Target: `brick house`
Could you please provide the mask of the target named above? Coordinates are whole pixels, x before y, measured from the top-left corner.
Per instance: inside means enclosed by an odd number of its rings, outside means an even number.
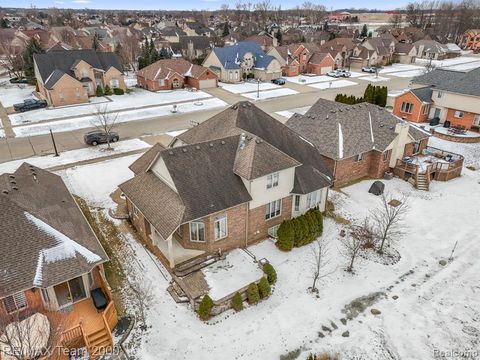
[[[144,241],[172,271],[176,266],[193,259],[249,245],[276,234],[276,230],[282,221],[300,215],[312,207],[318,207],[324,211],[331,175],[317,149],[294,132],[247,101],[236,104],[175,138],[167,149],[156,145],[130,166],[135,177],[119,186],[126,198],[130,219]]]
[[[418,88],[412,89],[396,97],[394,103],[393,110],[393,114],[404,120],[421,123],[427,122],[429,118],[430,109],[432,102],[432,89],[429,87]]]
[[[480,51],[480,29],[469,29],[462,35],[460,40],[459,45],[462,49],[478,51]]]
[[[326,100],[320,98],[305,115],[294,114],[285,124],[309,141],[319,149],[329,170],[334,174],[334,186],[341,186],[364,177],[379,178],[383,177],[384,173],[395,167],[398,160],[408,156],[421,153],[427,146],[429,135],[399,119],[386,110],[375,105],[365,103],[354,105],[347,105]]]
[[[151,64],[137,72],[137,85],[150,91],[169,90],[180,88],[187,86],[198,89],[212,88],[218,86],[218,77],[213,71],[203,66],[193,64],[184,59],[179,58],[177,59],[163,59]]]
[[[430,101],[430,108],[427,118],[430,119],[436,117],[440,118],[440,123],[449,126],[461,127],[467,129],[479,130],[480,124],[480,110],[479,106],[480,96],[480,67],[466,72],[457,71],[442,69],[436,69],[425,74],[417,77],[412,80],[413,86],[429,87],[430,91],[417,89],[411,90],[417,93],[423,90],[425,104]],[[424,118],[423,116],[417,117],[412,117],[411,121],[420,121]],[[397,98],[395,103],[403,101]],[[428,100],[428,95],[430,95],[430,100]],[[395,104],[395,108],[399,105]]]
[[[107,85],[112,89],[119,88],[125,91],[126,87],[124,80],[121,63],[117,55],[111,52],[96,52],[93,50],[58,50],[40,54],[34,54],[33,58],[35,75],[39,92],[47,101],[49,105],[54,106],[70,105],[83,103],[87,103],[90,96],[95,96],[97,87],[104,89]]]
[[[105,276],[103,264],[108,261],[108,257],[76,202],[59,176],[28,164],[24,162],[15,172],[0,175],[0,267],[0,320],[9,323],[20,322],[40,313],[48,318],[50,328],[58,326],[61,333],[61,346],[86,346],[92,356],[92,348],[97,347],[107,348],[113,345],[111,332],[118,320],[115,308]]]

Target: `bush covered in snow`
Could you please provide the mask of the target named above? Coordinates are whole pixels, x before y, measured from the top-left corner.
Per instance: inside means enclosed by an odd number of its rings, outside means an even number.
[[[211,311],[214,305],[213,301],[208,294],[206,294],[200,303],[198,311],[199,317],[204,321],[209,319],[211,315]]]
[[[340,356],[337,354],[324,353],[320,354],[313,354],[311,352],[307,358],[307,360],[340,360]]]
[[[318,208],[314,208],[309,210],[304,214],[296,218],[282,222],[277,232],[277,245],[280,250],[289,251],[294,247],[299,247],[310,243],[322,234],[323,230],[323,216]]]
[[[238,291],[233,297],[231,301],[231,305],[234,310],[237,311],[237,312],[242,310],[243,308],[243,301],[240,293]]]
[[[267,277],[263,276],[258,285],[258,289],[260,294],[260,297],[263,299],[267,298],[270,294],[271,290],[270,285],[267,279]]]
[[[251,283],[253,284],[250,284],[247,290],[247,299],[249,304],[256,304],[260,299],[259,289],[256,283]]]
[[[266,274],[269,284],[273,284],[276,282],[277,278],[277,274],[273,266],[269,263],[265,263],[263,266],[263,272]]]

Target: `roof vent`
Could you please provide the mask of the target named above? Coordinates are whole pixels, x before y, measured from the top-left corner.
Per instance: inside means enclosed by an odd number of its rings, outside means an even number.
[[[169,155],[173,155],[174,154],[173,151],[169,151]]]
[[[225,143],[225,141],[222,140],[221,143],[223,146]]]
[[[210,143],[209,146],[212,147],[215,145],[212,143]]]
[[[8,194],[9,193],[8,190],[3,190],[2,193],[4,194]]]
[[[16,185],[16,181],[12,181],[14,180],[10,181],[10,184],[15,185]]]
[[[188,149],[184,148],[181,150],[185,153],[188,151],[186,150]]]
[[[9,176],[10,179],[15,179],[15,176],[11,174]]]
[[[331,113],[335,113],[336,111],[335,110],[331,110]]]
[[[14,186],[11,188],[14,190],[18,190],[18,187]]]
[[[197,145],[195,148],[197,149],[195,150],[200,150],[200,146]]]
[[[242,107],[244,107],[245,109],[246,105],[245,102],[244,104],[243,102]]]

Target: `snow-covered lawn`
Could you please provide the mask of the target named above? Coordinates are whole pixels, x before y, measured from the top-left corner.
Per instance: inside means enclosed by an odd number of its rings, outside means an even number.
[[[82,161],[100,158],[131,151],[150,148],[149,144],[139,139],[132,139],[110,144],[114,150],[110,151],[106,150],[107,145],[101,145],[94,147],[89,147],[80,149],[61,152],[59,157],[56,157],[51,154],[47,155],[31,157],[26,159],[16,160],[3,163],[0,163],[0,174],[11,172],[14,172],[23,162],[27,162],[33,165],[44,169],[71,164]]]
[[[52,129],[53,132],[63,132],[92,127],[95,120],[95,116],[91,115],[82,117],[35,124],[18,126],[13,128],[17,137],[22,137],[46,134]],[[172,105],[159,106],[142,109],[119,112],[116,123],[121,123],[141,120],[171,115]],[[177,114],[187,113],[222,107],[228,104],[218,98],[212,98],[191,102],[177,104]]]
[[[476,168],[478,174],[480,171],[480,143],[463,143],[447,141],[433,136],[429,140],[429,145],[433,147],[439,148],[453,153],[460,154],[464,156],[464,166],[472,166]]]
[[[461,64],[473,63],[478,62],[480,61],[478,57],[466,56],[461,56],[455,58],[440,60],[432,60],[432,65],[436,66],[437,67],[449,67]],[[423,65],[430,63],[430,59],[416,59],[416,63]]]
[[[290,118],[296,113],[303,115],[304,114],[309,110],[311,106],[304,106],[306,107],[295,108],[287,110],[275,112],[277,114],[284,117],[289,119]]]
[[[374,75],[370,75],[368,76],[360,77],[359,80],[363,80],[371,82],[381,82],[390,80],[389,78],[385,77],[378,76],[378,77]]]
[[[466,131],[465,133],[461,134],[455,134],[451,132],[449,128],[446,128],[442,126],[436,126],[435,129],[435,131],[439,133],[457,137],[460,138],[476,138],[480,137],[480,133],[471,131]]]
[[[353,78],[358,78],[364,76],[365,76],[366,73],[362,72],[349,71],[351,75],[350,77]]]
[[[241,96],[254,100],[261,100],[283,96],[298,94],[298,92],[294,90],[287,88],[280,88],[280,89],[264,91],[259,92],[259,97],[257,97],[257,93],[256,92],[250,93],[242,93]]]
[[[214,300],[219,300],[254,282],[258,281],[263,276],[263,272],[259,267],[247,253],[240,249],[236,249],[227,254],[226,258],[202,269],[206,281],[209,287],[209,296]]]
[[[250,82],[243,82],[237,84],[219,83],[219,86],[223,89],[232,93],[237,94],[252,92],[256,92],[259,87],[260,91],[281,88],[281,86],[268,82],[260,82],[259,85],[255,82],[256,83]]]
[[[27,84],[12,84],[7,81],[3,81],[0,85],[0,100],[1,104],[5,107],[10,107],[18,103],[22,103],[25,99],[34,98],[31,92],[35,91],[35,87]]]
[[[139,109],[143,107],[154,106],[172,103],[177,103],[185,101],[193,101],[203,99],[211,98],[212,96],[202,91],[196,91],[196,92],[184,90],[153,92],[136,88],[129,94],[108,96],[112,101],[98,105],[97,98],[91,98],[94,103],[50,109],[42,109],[16,114],[9,115],[13,126],[28,123],[34,123],[66,117],[77,117],[94,114],[99,106],[102,108],[106,106],[107,111],[115,111]]]
[[[412,77],[419,76],[425,73],[425,69],[420,69],[416,70],[404,71],[400,72],[390,73],[387,75],[404,78],[408,78]]]
[[[308,85],[311,87],[319,89],[324,89],[339,88],[357,85],[358,83],[348,80],[339,80],[331,82],[326,82]]]
[[[315,83],[326,82],[337,80],[337,78],[330,77],[325,75],[315,76],[311,76],[300,75],[296,76],[290,77],[285,77],[286,81],[302,85],[306,85]]]
[[[425,68],[421,65],[405,64],[393,64],[390,66],[386,66],[378,72],[381,74],[395,73],[398,72],[416,70],[421,70]]]

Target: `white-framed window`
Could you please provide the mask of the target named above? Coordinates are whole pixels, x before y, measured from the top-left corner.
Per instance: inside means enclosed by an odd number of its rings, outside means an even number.
[[[300,207],[300,197],[301,199],[300,195],[295,195],[294,200],[294,211],[299,211]]]
[[[88,70],[84,69],[82,69],[81,72],[81,78],[88,78]]]
[[[43,288],[41,288],[41,293],[44,303],[46,304],[50,303],[50,297],[47,289]]]
[[[281,214],[281,210],[282,200],[280,199],[275,201],[274,201],[266,205],[266,211],[265,216],[266,220],[279,216]]]
[[[307,208],[313,208],[317,206],[320,202],[321,198],[321,190],[317,190],[308,194],[307,195]]]
[[[442,91],[438,91],[437,98],[442,98],[443,96],[443,92]]]
[[[25,294],[24,292],[19,292],[9,296],[5,297],[3,300],[4,306],[7,313],[12,313],[23,309],[27,307],[28,306]]]
[[[225,238],[228,234],[228,229],[227,218],[226,214],[221,216],[215,217],[214,222],[214,236],[215,240],[219,240]]]
[[[177,88],[181,85],[180,84],[178,79],[174,79],[172,82],[172,83],[173,88]]]
[[[459,110],[455,111],[454,116],[454,117],[459,118],[463,118],[464,114],[464,112],[462,111],[457,111]]]
[[[159,81],[158,79],[159,86],[163,87],[164,85],[165,87],[165,80],[164,79],[160,79]]]
[[[401,112],[406,113],[412,113],[413,109],[413,104],[408,102],[402,102],[401,107]]]
[[[134,205],[132,205],[133,215],[136,217],[138,217],[140,212],[139,213],[139,209]]]
[[[358,162],[362,160],[363,158],[363,153],[359,153],[361,154],[356,155],[354,159],[355,162]]]
[[[195,221],[190,223],[190,240],[193,242],[205,242],[205,227],[203,222],[199,221]]]
[[[473,125],[476,126],[480,126],[480,114],[476,115],[474,118]]]
[[[267,189],[278,186],[279,182],[279,173],[278,172],[271,174],[267,175]]]
[[[113,77],[110,81],[110,86],[113,90],[113,88],[117,88],[119,87],[119,83],[118,79],[114,78]]]
[[[79,88],[75,88],[75,94],[77,99],[80,99],[80,92]]]
[[[422,115],[426,115],[428,114],[430,109],[430,105],[429,104],[425,104],[424,106],[423,104],[422,111]]]
[[[417,154],[419,152],[420,146],[420,142],[416,142],[414,145],[413,152],[415,154]]]
[[[268,235],[274,238],[278,237],[277,236],[277,231],[280,225],[281,224],[278,224],[269,228],[268,229]]]

